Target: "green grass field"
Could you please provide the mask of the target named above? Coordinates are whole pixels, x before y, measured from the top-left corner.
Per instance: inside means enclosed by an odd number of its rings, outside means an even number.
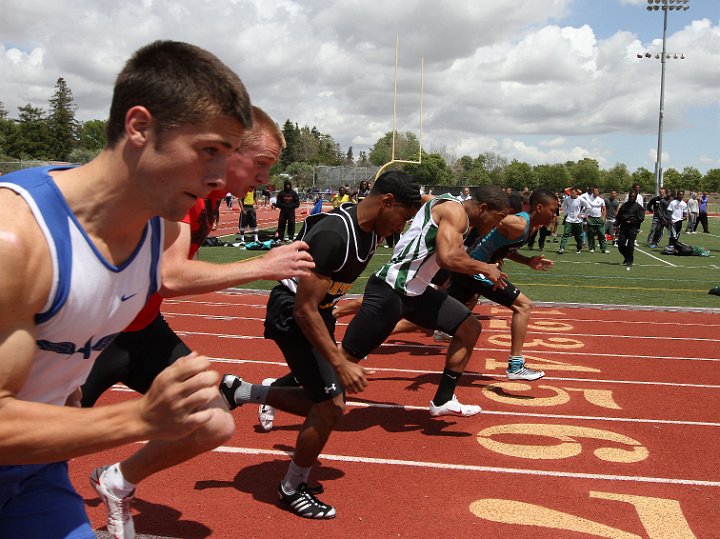
[[[591,304],[612,304],[675,307],[701,307],[720,308],[720,297],[707,294],[709,289],[720,285],[720,218],[710,217],[710,234],[682,234],[681,242],[711,250],[711,257],[685,257],[660,255],[661,249],[649,249],[645,243],[651,220],[646,218],[638,238],[639,247],[635,250],[635,263],[629,272],[621,263],[622,257],[613,246],[608,254],[601,254],[597,248],[595,253],[584,252],[580,255],[575,254],[574,241],[571,237],[565,255],[556,254],[558,243],[546,243],[544,256],[556,263],[548,272],[538,272],[510,261],[505,264],[505,270],[514,284],[534,301]],[[200,259],[216,262],[227,262],[261,256],[262,251],[247,251],[226,246],[200,249]],[[362,294],[369,275],[389,260],[392,251],[381,246],[366,271],[351,288],[350,294]],[[242,287],[256,289],[271,289],[276,282],[260,281]],[[522,254],[531,256],[539,252],[535,250],[521,249]],[[668,244],[666,236],[661,242],[662,247]]]

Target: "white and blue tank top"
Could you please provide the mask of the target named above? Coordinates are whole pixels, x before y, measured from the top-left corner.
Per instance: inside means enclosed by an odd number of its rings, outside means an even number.
[[[78,221],[49,173],[65,167],[46,167],[23,170],[3,176],[0,186],[18,193],[27,203],[44,235],[50,251],[53,274],[52,286],[44,308],[35,316],[36,330],[36,352],[27,381],[16,396],[20,400],[63,405],[68,395],[84,382],[96,358],[133,319],[160,285],[160,258],[163,248],[163,227],[160,217],[155,217],[147,223],[141,239],[131,256],[119,266],[113,265],[100,253]]]

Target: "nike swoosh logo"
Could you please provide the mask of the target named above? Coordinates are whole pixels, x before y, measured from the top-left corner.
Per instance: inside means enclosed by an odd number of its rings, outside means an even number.
[[[124,293],[121,297],[121,301],[124,302],[128,300],[137,295],[137,293],[135,293],[128,296],[125,296]]]

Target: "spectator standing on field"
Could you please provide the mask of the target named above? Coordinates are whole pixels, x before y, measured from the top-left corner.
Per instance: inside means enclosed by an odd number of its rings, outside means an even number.
[[[236,238],[240,245],[245,245],[245,231],[247,227],[253,235],[253,242],[258,242],[257,217],[255,207],[255,189],[254,186],[250,188],[242,199],[238,198],[238,202],[240,206],[239,227],[239,232]]]
[[[605,234],[611,236],[613,244],[617,246],[617,228],[615,225],[615,217],[620,204],[617,198],[617,193],[614,189],[605,201],[605,207],[606,211],[605,218]]]
[[[640,206],[644,208],[644,199],[642,195],[640,193],[640,184],[636,183],[633,183],[631,189],[635,191],[637,195],[636,199],[636,203],[640,205]],[[629,195],[626,195],[624,200],[623,203],[628,201],[629,199]]]
[[[682,223],[687,217],[687,205],[683,199],[684,192],[678,190],[674,199],[670,202],[668,206],[670,238],[669,241],[669,245],[675,245],[679,240],[682,230]]]
[[[276,239],[280,241],[292,241],[295,235],[295,211],[299,206],[300,202],[297,192],[292,188],[292,184],[290,180],[285,180],[283,190],[277,193],[275,205],[280,211],[278,221],[278,226],[276,234]],[[285,232],[287,226],[288,237],[285,239]]]
[[[564,231],[560,243],[558,254],[564,254],[569,237],[572,235],[576,242],[577,254],[581,254],[583,242],[582,239],[583,219],[581,215],[582,211],[587,208],[587,203],[585,197],[580,197],[580,190],[577,188],[571,188],[568,196],[562,201],[562,209],[565,216],[564,221]]]
[[[659,190],[659,194],[651,198],[648,203],[647,210],[653,213],[653,216],[649,233],[647,239],[647,245],[651,248],[655,248],[662,238],[664,226],[664,220],[663,211],[660,202],[666,199],[667,193],[665,188],[661,187]]]
[[[709,231],[708,223],[707,206],[709,200],[707,192],[703,192],[699,202],[699,211],[698,220],[703,228],[703,233],[707,234]]]
[[[686,230],[686,233],[690,234],[694,234],[697,227],[698,218],[699,214],[699,204],[697,198],[697,193],[692,192],[687,202],[688,218],[688,222]]]
[[[641,224],[644,219],[644,208],[636,202],[637,192],[631,189],[628,194],[628,200],[619,208],[616,218],[616,223],[619,228],[618,249],[624,258],[623,265],[627,265],[627,270],[629,271],[634,261],[634,256],[635,240]]]
[[[592,192],[585,196],[588,205],[587,216],[588,227],[587,236],[589,252],[594,252],[595,248],[595,239],[597,238],[599,242],[599,248],[602,253],[607,253],[605,233],[605,222],[606,212],[605,201],[600,195],[599,187],[593,186]]]

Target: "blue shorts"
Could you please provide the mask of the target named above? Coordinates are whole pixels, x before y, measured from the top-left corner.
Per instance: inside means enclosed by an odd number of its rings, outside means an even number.
[[[67,462],[58,462],[49,464],[0,466],[0,538],[45,539],[58,538],[87,539],[96,537],[86,514],[83,500],[70,483]]]

